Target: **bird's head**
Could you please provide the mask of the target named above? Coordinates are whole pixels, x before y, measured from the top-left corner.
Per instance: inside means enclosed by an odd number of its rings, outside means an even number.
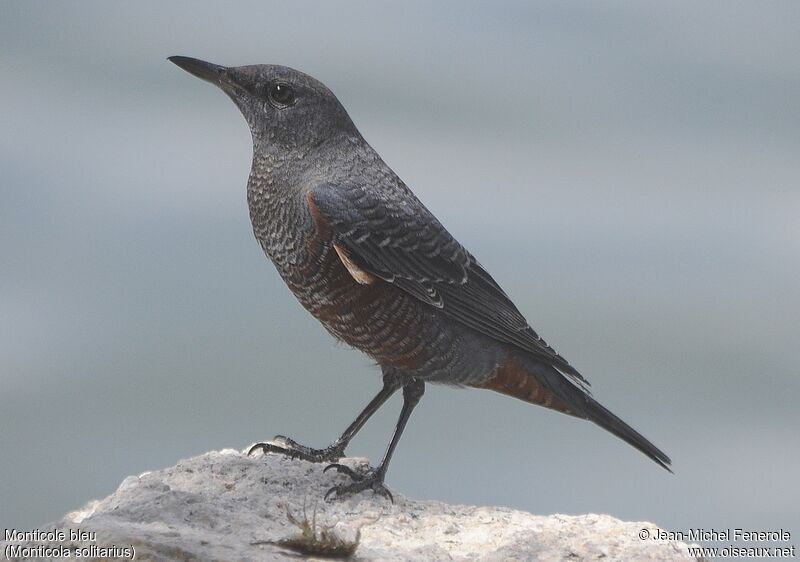
[[[254,143],[258,145],[270,145],[274,148],[305,149],[321,144],[339,133],[355,131],[355,127],[343,107],[334,95],[324,84],[305,74],[291,68],[277,65],[254,65],[234,67],[227,67],[188,57],[172,56],[168,60],[190,73],[219,87],[232,99],[246,119],[251,131]]]

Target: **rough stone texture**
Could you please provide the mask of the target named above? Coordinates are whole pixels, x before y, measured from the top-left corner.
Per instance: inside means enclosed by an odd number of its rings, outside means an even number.
[[[112,495],[67,514],[61,521],[41,529],[96,531],[96,541],[49,542],[53,545],[78,546],[135,546],[136,561],[247,561],[298,560],[297,553],[273,543],[296,535],[301,531],[288,520],[287,506],[297,519],[302,519],[304,501],[309,520],[316,505],[318,529],[325,524],[346,541],[354,539],[360,526],[361,539],[352,560],[405,561],[638,560],[690,560],[685,543],[639,540],[641,528],[658,529],[652,523],[624,522],[606,515],[540,516],[505,508],[464,506],[409,499],[394,491],[395,504],[368,491],[344,500],[325,502],[321,499],[327,489],[348,479],[332,471],[322,474],[323,466],[272,454],[249,457],[236,450],[223,450],[180,461],[173,467],[126,478]],[[365,468],[366,459],[344,459],[352,468]],[[298,559],[316,559],[302,554]]]

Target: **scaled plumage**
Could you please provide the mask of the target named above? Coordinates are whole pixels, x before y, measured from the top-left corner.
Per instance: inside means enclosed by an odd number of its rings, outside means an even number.
[[[282,444],[262,443],[254,447],[317,461],[333,461],[341,457],[351,438],[395,390],[404,389],[404,407],[394,436],[382,463],[367,475],[357,475],[338,464],[330,465],[353,476],[354,483],[331,490],[338,495],[369,489],[390,495],[383,484],[386,468],[405,424],[428,382],[489,389],[594,422],[626,441],[668,470],[670,459],[654,445],[594,400],[588,391],[586,379],[535,332],[501,287],[420,201],[362,137],[335,96],[322,83],[294,69],[272,65],[224,67],[185,57],[170,57],[173,63],[221,88],[238,105],[252,132],[254,152],[248,187],[248,200],[255,237],[299,301],[331,334],[375,359],[384,373],[384,388],[337,441],[325,449],[310,449],[283,437]]]

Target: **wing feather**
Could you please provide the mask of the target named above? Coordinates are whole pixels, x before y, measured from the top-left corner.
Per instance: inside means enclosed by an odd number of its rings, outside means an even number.
[[[317,209],[331,225],[338,245],[345,247],[350,260],[359,268],[395,286],[425,303],[440,309],[450,317],[490,337],[519,347],[537,356],[583,384],[588,384],[578,372],[538,336],[503,290],[469,252],[455,240],[431,213],[402,185],[385,196],[379,196],[363,186],[322,184],[308,193]]]

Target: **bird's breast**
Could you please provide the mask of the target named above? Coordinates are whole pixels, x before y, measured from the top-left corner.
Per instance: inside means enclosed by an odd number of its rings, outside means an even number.
[[[426,342],[435,341],[437,329],[430,315],[426,314],[418,301],[380,279],[374,278],[368,283],[359,282],[345,264],[335,246],[332,232],[321,223],[309,220],[297,222],[306,225],[306,229],[300,229],[291,236],[291,240],[283,239],[284,233],[272,233],[273,238],[262,243],[284,281],[300,303],[336,338],[374,358],[380,364],[406,370],[414,370],[427,360],[424,354],[432,352]]]

